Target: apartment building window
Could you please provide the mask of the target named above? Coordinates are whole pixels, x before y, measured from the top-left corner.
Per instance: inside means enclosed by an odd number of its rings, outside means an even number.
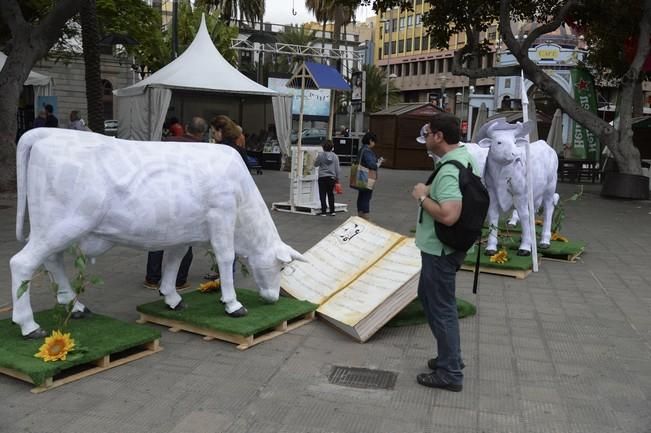
[[[420,73],[421,75],[425,75],[427,72],[427,62],[425,61],[419,62],[420,64]]]
[[[378,48],[378,59],[382,59],[382,48]]]
[[[419,5],[422,4],[423,0],[415,0],[415,5]]]
[[[397,18],[395,18],[391,20],[392,24],[391,30],[395,32],[397,30],[397,26],[398,22]]]
[[[410,38],[406,40],[406,50],[407,52],[411,52],[412,50],[412,44],[413,42],[411,38]]]
[[[390,31],[390,26],[391,24],[389,20],[388,20],[384,22],[384,32],[387,33]]]
[[[403,41],[402,39],[398,41],[398,53],[403,53],[404,51],[404,39]]]
[[[415,17],[415,25],[417,26],[421,26],[422,24],[422,14],[416,14]]]
[[[390,65],[389,70],[389,75],[395,73],[395,65]]]
[[[401,17],[399,20],[399,27],[400,29],[404,29],[405,27],[405,17]]]
[[[421,40],[420,36],[418,36],[414,38],[413,46],[414,44],[414,50],[416,51],[420,50],[420,46]]]
[[[485,66],[489,68],[494,66],[494,53],[488,53],[487,56],[487,66]]]
[[[432,74],[436,73],[436,61],[434,60],[430,60],[429,59],[428,64],[429,73]]]
[[[493,40],[494,42],[497,38],[497,28],[494,26],[492,26],[488,29],[487,34],[487,39],[492,42]]]
[[[409,76],[411,72],[410,69],[410,64],[408,63],[406,64],[403,65],[403,66],[405,70],[405,76]]]
[[[383,50],[384,48],[384,53],[388,53],[389,51],[389,44],[390,43],[386,42],[384,44]]]
[[[422,40],[422,50],[428,50],[428,48],[429,38],[425,36]]]
[[[445,59],[445,72],[450,72],[452,69],[452,58],[449,58]]]
[[[393,41],[391,44],[391,54],[396,54],[397,45],[396,41]]]
[[[402,75],[402,65],[400,64],[396,65],[395,66],[395,73],[397,77],[401,77]]]
[[[412,69],[412,74],[414,75],[418,75],[418,63],[416,62],[414,62],[410,64],[410,68]]]
[[[412,27],[413,25],[413,19],[414,19],[413,15],[408,15],[407,18],[407,27]]]

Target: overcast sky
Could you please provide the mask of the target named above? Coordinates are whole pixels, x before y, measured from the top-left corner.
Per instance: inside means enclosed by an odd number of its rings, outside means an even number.
[[[276,24],[299,24],[315,20],[314,15],[308,12],[305,6],[305,0],[266,0],[265,10],[266,10],[264,21]],[[363,22],[374,13],[369,5],[358,9],[356,15],[357,22]],[[296,15],[292,15],[292,8],[294,8]]]

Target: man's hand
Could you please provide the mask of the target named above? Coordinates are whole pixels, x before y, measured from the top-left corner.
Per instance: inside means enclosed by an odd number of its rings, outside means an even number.
[[[413,187],[412,194],[413,198],[418,200],[420,197],[427,196],[429,192],[429,190],[428,186],[423,183],[418,183]]]

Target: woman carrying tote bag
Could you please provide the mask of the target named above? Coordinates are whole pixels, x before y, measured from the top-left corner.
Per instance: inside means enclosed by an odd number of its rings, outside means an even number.
[[[360,149],[358,162],[361,167],[368,169],[369,180],[377,178],[377,171],[381,164],[384,158],[378,158],[372,149],[376,145],[377,139],[376,133],[368,132],[362,137],[362,148]],[[370,201],[372,196],[373,190],[364,188],[358,188],[357,208],[358,216],[368,220],[370,211]]]

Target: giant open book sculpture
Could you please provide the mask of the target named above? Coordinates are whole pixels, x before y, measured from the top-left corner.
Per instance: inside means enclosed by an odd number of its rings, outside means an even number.
[[[317,312],[321,317],[360,342],[366,341],[394,316],[417,297],[417,288],[421,265],[420,253],[414,244],[414,240],[380,227],[358,217],[351,217],[304,254],[307,262],[294,262],[286,266],[281,276],[281,288],[291,296],[319,305]]]

